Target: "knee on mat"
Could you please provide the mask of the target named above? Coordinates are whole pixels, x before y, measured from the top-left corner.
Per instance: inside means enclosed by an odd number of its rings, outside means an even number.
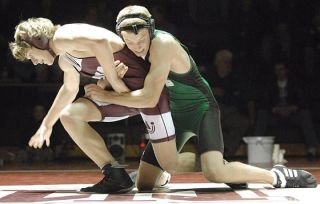
[[[210,167],[208,168],[203,168],[202,171],[205,178],[209,181],[213,182],[220,183],[224,182],[225,174],[222,168],[215,168]]]

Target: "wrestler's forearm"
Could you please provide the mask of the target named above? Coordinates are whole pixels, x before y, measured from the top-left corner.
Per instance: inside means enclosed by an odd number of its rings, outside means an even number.
[[[131,92],[118,94],[120,93],[110,91],[106,91],[103,98],[104,100],[102,101],[109,103],[116,104],[129,107],[140,108],[150,108],[154,107],[157,103],[159,99],[160,98],[155,96],[157,95],[155,93],[154,95],[146,93],[142,90],[137,90]]]
[[[104,41],[98,41],[91,44],[91,49],[94,54],[103,68],[106,78],[109,82],[115,91],[119,93],[128,92],[130,91],[123,81],[120,78],[117,74],[117,73],[114,67],[114,59],[112,54],[112,50],[110,44],[107,40],[102,40]]]
[[[78,90],[70,90],[66,89],[64,85],[63,85],[56,96],[54,101],[50,109],[47,114],[43,120],[42,124],[46,126],[51,128],[56,123],[59,118],[60,113],[63,109],[65,107],[69,104],[72,103],[76,96],[78,92]]]

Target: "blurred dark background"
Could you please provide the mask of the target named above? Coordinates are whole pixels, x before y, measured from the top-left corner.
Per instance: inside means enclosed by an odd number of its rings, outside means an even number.
[[[319,89],[320,71],[320,1],[314,0],[164,0],[160,1],[152,0],[113,0],[24,0],[0,0],[0,84],[1,96],[0,148],[15,147],[24,149],[29,139],[39,126],[42,118],[50,106],[62,81],[62,74],[56,64],[50,68],[42,65],[33,66],[30,62],[23,63],[15,61],[8,50],[8,42],[13,40],[14,28],[22,20],[32,17],[45,17],[50,19],[56,24],[63,24],[80,22],[106,27],[114,32],[116,15],[125,5],[139,4],[147,7],[155,19],[156,27],[174,34],[178,39],[188,47],[204,76],[215,91],[215,80],[214,75],[217,57],[217,53],[222,50],[227,50],[232,53],[232,71],[235,78],[242,80],[244,97],[234,98],[241,113],[249,122],[242,136],[249,135],[254,135],[256,115],[257,110],[263,107],[263,96],[274,76],[275,63],[280,61],[286,63],[290,76],[295,79],[295,85],[303,92],[303,104],[310,112],[314,128],[318,136],[320,123],[319,111],[320,93]],[[126,144],[140,144],[144,133],[144,128],[140,118],[133,118],[124,121],[108,124],[93,124],[104,134],[111,132],[126,132]],[[52,146],[57,148],[53,153],[59,154],[60,149],[73,144],[59,122],[54,129],[52,140]],[[287,127],[289,132],[279,133],[276,141],[283,143],[296,143],[304,144],[305,140],[302,133],[295,131],[294,127]],[[126,128],[137,128],[128,134]],[[82,85],[89,82],[83,78]],[[83,94],[82,90],[79,95]]]

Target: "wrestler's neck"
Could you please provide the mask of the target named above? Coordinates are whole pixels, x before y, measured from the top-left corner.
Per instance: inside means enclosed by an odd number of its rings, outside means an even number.
[[[66,51],[64,50],[60,50],[62,49],[57,48],[53,42],[53,39],[50,39],[49,42],[49,47],[51,51],[51,52],[50,52],[53,57],[55,58],[55,57],[60,55],[64,55]],[[54,55],[51,53],[53,51]]]
[[[56,47],[53,42],[53,38],[52,38],[50,39],[49,40],[49,48],[54,52],[55,56],[61,55],[65,53],[64,52]],[[54,26],[56,27],[56,30],[61,26],[59,25]]]

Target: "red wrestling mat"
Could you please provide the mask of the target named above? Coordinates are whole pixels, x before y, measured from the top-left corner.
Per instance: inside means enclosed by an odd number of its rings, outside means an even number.
[[[46,172],[40,171],[28,171],[14,172],[2,171],[0,174],[0,203],[12,202],[25,203],[96,203],[108,201],[108,203],[190,203],[285,203],[294,203],[298,202],[315,203],[319,203],[319,188],[309,189],[275,189],[271,186],[267,184],[249,184],[249,189],[243,190],[233,190],[224,184],[208,183],[201,173],[188,173],[177,175],[172,177],[172,182],[162,189],[156,192],[137,192],[135,188],[131,193],[111,195],[105,194],[82,194],[78,193],[79,189],[97,182],[101,178],[101,174],[97,171],[50,171]],[[320,170],[314,168],[309,170],[316,175],[319,181]]]

